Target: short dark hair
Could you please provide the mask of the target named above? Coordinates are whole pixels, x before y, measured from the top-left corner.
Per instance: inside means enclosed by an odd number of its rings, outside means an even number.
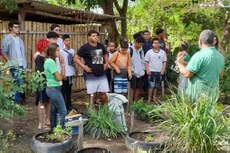
[[[53,59],[54,61],[56,58],[56,51],[59,46],[55,43],[50,43],[47,48],[47,57],[49,57]]]
[[[63,40],[70,38],[70,35],[66,34],[63,34],[62,37]]]
[[[144,30],[142,33],[144,34],[145,33],[150,33],[149,30]]]
[[[145,41],[143,37],[141,36],[140,36],[135,39],[136,43],[145,43]]]
[[[181,45],[179,49],[181,51],[185,50],[188,51],[189,45],[190,44],[186,41],[182,41]]]
[[[156,35],[159,35],[160,33],[164,32],[164,30],[160,28],[159,27],[156,31]]]
[[[142,36],[141,33],[142,32],[138,32],[133,35],[133,39],[136,40],[137,38]]]
[[[58,24],[54,23],[52,25],[51,23],[50,30],[53,31],[56,27],[60,27]]]
[[[152,40],[152,44],[154,41],[161,41],[157,38],[153,38]]]
[[[93,34],[97,34],[97,36],[101,36],[100,35],[96,30],[92,30],[88,31],[88,32],[87,36],[91,36]]]
[[[8,24],[8,27],[11,32],[10,28],[14,28],[13,27],[14,24],[19,25],[20,25],[19,21],[17,20],[10,20]]]
[[[130,46],[129,45],[127,41],[128,40],[122,39],[120,42],[120,47],[126,49]]]
[[[52,31],[49,31],[46,35],[48,39],[53,38],[58,38],[59,36],[56,32]]]
[[[216,38],[216,44],[214,44],[215,48],[218,49],[219,47],[219,40],[217,36],[218,35],[214,35],[214,38]]]

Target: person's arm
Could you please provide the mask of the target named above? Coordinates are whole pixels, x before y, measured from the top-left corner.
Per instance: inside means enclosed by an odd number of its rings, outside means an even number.
[[[84,69],[84,71],[88,72],[88,73],[92,72],[91,67],[90,69],[87,65],[83,65],[85,64],[80,60],[83,58],[78,55],[75,55],[74,60],[74,62]]]
[[[161,73],[159,74],[164,75],[166,67],[167,62],[165,61],[164,60],[162,67]]]
[[[78,66],[74,61],[74,64],[75,74],[78,75]]]
[[[150,60],[148,52],[147,53],[145,56],[145,70],[147,75],[150,75],[151,74],[149,68],[149,62]]]
[[[9,60],[8,56],[6,54],[2,53],[2,57],[8,62]]]
[[[65,69],[65,64],[63,56],[60,55],[59,60],[61,67],[61,72],[62,80],[66,80]]]
[[[128,64],[127,62],[127,68],[129,80],[133,79],[132,78],[131,65],[131,58],[129,52],[128,54],[128,62],[127,60]]]
[[[104,65],[104,72],[108,67],[108,54],[106,52],[105,55],[103,57],[105,62]]]
[[[35,62],[37,55],[39,55],[39,52],[38,52],[34,53],[32,60],[33,59]]]
[[[224,75],[224,69],[223,69],[219,77],[221,80]]]
[[[120,73],[120,70],[118,66],[116,64],[115,66],[116,59],[117,61],[118,52],[115,52],[109,62],[110,66],[118,73]]]
[[[7,62],[9,61],[9,57],[5,54],[8,52],[8,42],[6,41],[9,41],[5,38],[4,37],[2,44],[2,55],[3,57],[6,61]]]
[[[179,70],[181,74],[182,75],[186,78],[191,78],[194,74],[194,73],[186,69],[187,68],[183,65],[184,57],[181,53],[181,56],[180,53],[177,57],[176,63],[178,66]]]
[[[145,61],[145,66],[146,74],[149,75],[150,75],[149,64],[149,62],[147,61]]]
[[[54,75],[56,79],[56,80],[61,81],[66,79],[65,74],[65,64],[62,64],[61,67],[61,75],[57,70],[54,74]]]

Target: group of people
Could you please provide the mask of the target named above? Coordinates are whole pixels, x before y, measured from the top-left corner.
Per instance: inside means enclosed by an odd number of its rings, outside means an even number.
[[[39,123],[38,128],[41,129],[41,110],[40,106],[45,106],[46,110],[46,126],[52,130],[57,124],[57,115],[58,113],[60,123],[64,129],[65,116],[68,110],[72,110],[71,99],[71,92],[74,76],[78,71],[78,66],[84,69],[84,79],[88,95],[94,95],[94,102],[100,99],[101,104],[106,104],[108,100],[106,93],[111,92],[127,95],[130,87],[130,101],[136,101],[141,91],[146,90],[148,94],[147,102],[157,101],[157,90],[160,86],[162,78],[165,75],[168,52],[168,47],[165,38],[164,29],[156,29],[156,37],[152,39],[149,31],[147,30],[140,32],[134,34],[132,44],[129,44],[125,38],[122,38],[118,48],[115,42],[108,42],[106,47],[100,43],[98,31],[90,30],[87,35],[88,37],[88,42],[82,46],[76,53],[71,47],[71,37],[64,33],[60,39],[60,26],[57,24],[51,24],[50,31],[46,34],[47,38],[39,40],[36,45],[36,52],[33,57],[35,64],[35,69],[43,73],[46,80],[46,85],[42,91],[37,91],[35,101],[38,107]],[[177,57],[176,61],[180,74],[179,90],[188,94],[191,99],[195,99],[201,94],[213,95],[211,91],[216,93],[215,99],[217,98],[219,86],[219,78],[222,76],[224,67],[224,58],[214,46],[214,33],[210,30],[204,30],[200,35],[198,42],[201,50],[191,57],[188,54],[188,42],[183,42]],[[10,34],[6,35],[2,43],[2,55],[6,61],[10,64],[12,76],[15,80],[15,83],[20,84],[23,80],[18,77],[19,70],[27,67],[24,44],[22,40],[19,36],[19,21],[10,21],[9,26]],[[13,99],[15,103],[22,102],[21,93],[15,92]]]
[[[45,106],[45,122],[46,128],[52,130],[57,124],[57,115],[58,113],[60,125],[64,128],[65,118],[66,113],[67,115],[67,110],[71,110],[73,108],[71,104],[71,93],[74,76],[77,72],[78,68],[74,62],[73,59],[75,52],[73,48],[71,48],[71,39],[69,35],[63,34],[61,39],[60,37],[60,26],[57,24],[53,24],[50,26],[50,30],[46,35],[47,38],[39,40],[36,44],[36,51],[33,57],[35,64],[35,70],[41,72],[46,80],[46,84],[43,90],[36,92],[35,98],[35,102],[38,107],[38,118],[39,120],[38,129],[42,128],[41,106]],[[19,85],[23,83],[21,76],[20,78],[21,69],[25,69],[27,67],[27,63],[24,44],[23,40],[19,37],[20,27],[20,23],[16,20],[11,20],[8,25],[10,33],[6,35],[2,42],[2,56],[7,62],[10,67],[11,74],[16,84]],[[23,100],[23,94],[15,90],[13,100],[15,104],[20,104]]]

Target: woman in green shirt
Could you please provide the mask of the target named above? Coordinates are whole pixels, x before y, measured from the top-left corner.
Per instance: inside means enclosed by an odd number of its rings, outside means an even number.
[[[66,116],[67,112],[64,99],[62,94],[61,91],[61,81],[65,79],[65,66],[63,58],[61,58],[59,52],[59,48],[57,44],[53,43],[50,43],[47,50],[47,58],[44,64],[44,70],[46,75],[47,85],[46,92],[51,102],[51,110],[50,117],[51,127],[51,131],[56,127],[57,123],[57,113],[59,114],[60,122],[60,123],[63,129],[64,128],[65,118],[65,114]],[[59,72],[55,60],[59,56],[61,68],[61,72]]]

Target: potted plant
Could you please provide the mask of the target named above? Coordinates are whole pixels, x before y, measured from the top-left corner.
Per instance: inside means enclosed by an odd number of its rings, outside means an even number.
[[[70,134],[71,132],[71,128],[69,127],[65,129],[62,129],[60,124],[58,124],[57,127],[54,128],[53,132],[45,132],[34,135],[32,139],[31,146],[32,150],[37,153],[53,153],[51,152],[60,153],[66,153],[66,152],[71,150],[73,146],[73,142],[72,137]]]
[[[156,132],[131,132],[133,133],[129,133],[126,137],[125,144],[126,142],[126,147],[131,150],[135,151],[146,152],[152,152],[159,151],[163,150],[164,146],[164,140],[165,138],[161,135]]]
[[[161,109],[162,117],[164,120],[158,127],[162,132],[168,138],[166,142],[166,150],[170,151],[187,152],[196,152],[205,153],[214,152],[218,150],[221,150],[224,145],[226,145],[221,142],[228,142],[225,140],[229,140],[230,136],[230,130],[229,126],[230,120],[229,116],[224,116],[224,107],[214,101],[208,97],[201,97],[197,98],[195,102],[191,103],[188,99],[186,95],[179,95],[173,94],[171,99],[161,105]]]
[[[93,138],[97,138],[97,139],[101,137],[104,138],[115,138],[119,135],[125,135],[125,132],[124,127],[112,119],[112,114],[108,106],[104,105],[106,106],[99,106],[99,108],[97,111],[93,106],[89,106],[88,109],[87,116],[88,120],[84,126],[84,130],[91,135],[92,135]]]
[[[157,108],[154,104],[150,103],[145,103],[143,102],[143,98],[140,99],[132,104],[131,107],[131,111],[135,112],[134,113],[135,118],[136,118],[143,121],[149,121],[159,119],[160,117],[158,113],[158,111],[153,111]]]

